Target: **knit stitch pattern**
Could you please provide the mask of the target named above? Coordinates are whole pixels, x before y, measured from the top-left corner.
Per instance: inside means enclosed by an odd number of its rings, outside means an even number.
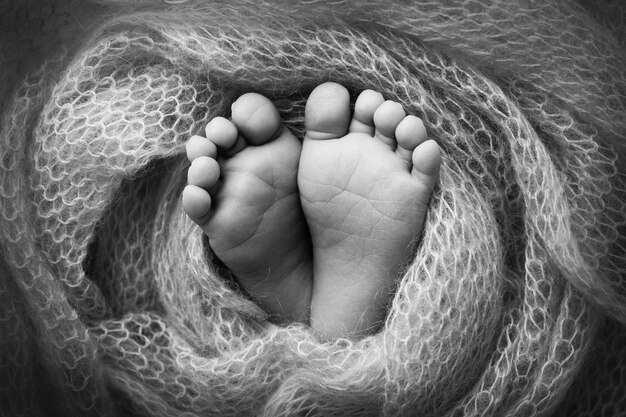
[[[9,416],[86,415],[181,416],[338,416],[421,415],[456,416],[615,415],[626,412],[626,176],[626,15],[617,0],[601,6],[571,1],[521,2],[514,0],[466,1],[261,1],[129,2],[98,0],[108,11],[75,49],[61,51],[25,76],[4,100],[0,132],[0,414]],[[230,104],[242,93],[255,91],[274,100],[287,126],[302,138],[304,102],[312,88],[328,79],[345,85],[353,95],[369,87],[402,104],[408,113],[418,115],[442,148],[442,168],[415,256],[398,280],[383,330],[360,341],[320,342],[305,325],[269,326],[266,313],[244,295],[213,255],[200,229],[183,213],[180,196],[186,180],[185,142],[215,116],[228,115]]]

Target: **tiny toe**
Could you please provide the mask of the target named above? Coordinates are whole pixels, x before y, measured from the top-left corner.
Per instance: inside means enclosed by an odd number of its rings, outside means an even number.
[[[220,168],[218,162],[213,158],[203,156],[193,160],[188,170],[188,184],[197,186],[209,190],[218,182],[220,175]]]
[[[306,129],[305,138],[309,139],[318,140],[337,139],[347,134],[350,121],[350,95],[346,88],[336,83],[328,82],[318,86],[313,90],[308,99],[305,108],[305,125]]]
[[[237,129],[233,123],[223,117],[215,117],[209,122],[205,128],[206,138],[215,144],[219,148],[226,150],[232,148],[238,138],[238,133]]]
[[[356,101],[352,118],[349,128],[349,132],[364,133],[373,136],[375,131],[373,118],[376,111],[385,101],[381,93],[371,90],[364,90],[359,96]]]
[[[240,132],[251,145],[261,145],[271,140],[277,136],[281,129],[281,120],[280,115],[276,107],[269,99],[262,95],[255,93],[246,93],[238,98],[231,106],[232,114],[232,119],[237,128]]]
[[[417,146],[413,152],[412,159],[413,166],[411,174],[422,182],[422,183],[430,188],[434,187],[435,183],[437,180],[441,162],[441,156],[438,144],[433,140],[426,140],[426,141]]]
[[[186,152],[188,160],[191,162],[197,158],[203,156],[215,158],[217,153],[217,148],[215,144],[206,138],[196,135],[195,135],[190,138],[186,144]]]
[[[412,155],[415,148],[427,139],[427,133],[424,125],[421,119],[413,115],[408,115],[397,125],[395,132],[395,136],[397,143],[396,153],[410,165],[412,164]]]
[[[398,125],[406,116],[405,112],[401,104],[390,100],[388,100],[379,106],[375,113],[373,118],[375,126],[375,136],[392,149],[396,148],[395,130]]]
[[[200,225],[204,225],[208,220],[210,216],[211,198],[207,191],[199,187],[192,185],[187,185],[184,189],[182,195],[182,201],[183,207],[188,216],[195,222]]]

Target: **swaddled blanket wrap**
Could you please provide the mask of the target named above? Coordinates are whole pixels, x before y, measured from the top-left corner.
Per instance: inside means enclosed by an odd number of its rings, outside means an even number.
[[[105,0],[100,23],[74,48],[52,54],[4,99],[0,136],[0,274],[0,413],[4,415],[272,416],[415,415],[459,416],[608,415],[626,412],[626,351],[625,222],[626,56],[623,6],[616,2],[598,5],[568,1],[384,1],[336,2],[202,1],[177,4],[145,1],[132,4]],[[360,341],[320,342],[307,326],[270,326],[265,313],[239,291],[212,256],[199,228],[184,215],[179,199],[186,180],[185,142],[215,116],[228,115],[230,103],[243,92],[256,91],[275,101],[287,125],[302,137],[304,102],[314,86],[329,80],[343,84],[354,94],[371,87],[423,119],[430,134],[442,147],[443,165],[416,254],[399,279],[383,330]]]

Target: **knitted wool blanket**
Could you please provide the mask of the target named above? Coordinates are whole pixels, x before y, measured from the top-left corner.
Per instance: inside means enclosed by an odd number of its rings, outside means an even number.
[[[620,2],[504,0],[386,1],[132,1],[99,0],[89,27],[69,41],[48,49],[26,75],[15,71],[3,74],[0,143],[0,415],[265,416],[423,415],[452,416],[618,415],[626,413],[626,190],[624,186],[626,123],[626,15]],[[227,115],[230,103],[243,92],[256,91],[273,99],[290,129],[302,136],[304,100],[315,86],[332,79],[354,92],[374,88],[421,118],[442,149],[443,166],[415,257],[398,280],[383,330],[362,340],[319,341],[305,325],[279,327],[268,324],[267,315],[236,288],[180,205],[186,178],[185,142],[214,116]],[[45,2],[22,5],[8,1],[0,15],[16,18],[17,24],[2,23],[6,33],[19,26],[41,31],[62,13]],[[17,53],[3,37],[2,58],[9,70]],[[40,15],[42,24],[23,25]],[[20,63],[37,61],[27,52]]]

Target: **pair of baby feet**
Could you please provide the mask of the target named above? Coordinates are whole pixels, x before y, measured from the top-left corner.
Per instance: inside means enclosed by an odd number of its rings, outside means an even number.
[[[351,116],[349,92],[339,84],[325,82],[311,93],[305,108],[305,136],[302,144],[282,123],[278,111],[269,99],[254,93],[244,94],[232,104],[232,121],[217,116],[207,124],[206,137],[194,136],[187,143],[187,155],[191,163],[188,173],[188,184],[183,193],[183,206],[188,216],[203,229],[215,254],[230,270],[241,286],[269,313],[277,316],[284,322],[307,322],[323,338],[364,336],[382,323],[393,286],[414,241],[421,232],[430,195],[437,179],[441,160],[438,145],[427,137],[423,122],[415,116],[407,116],[399,103],[384,100],[380,93],[369,90],[360,93]]]

